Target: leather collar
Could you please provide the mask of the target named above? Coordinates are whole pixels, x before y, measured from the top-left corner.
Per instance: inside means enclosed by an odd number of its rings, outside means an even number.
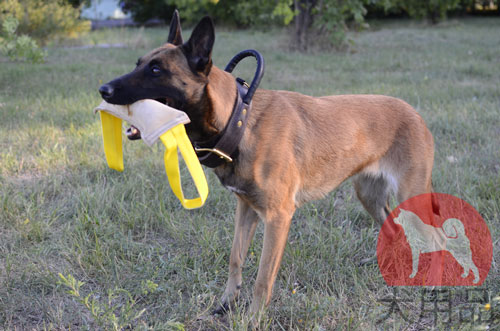
[[[243,97],[247,94],[249,85],[244,80],[236,78],[237,92],[236,98],[232,113],[226,127],[217,135],[206,141],[194,143],[195,150],[198,156],[200,163],[210,168],[214,168],[227,162],[233,162],[237,157],[239,153],[238,146],[243,136],[247,123],[251,107],[251,102],[248,104],[243,101]]]
[[[213,168],[217,167],[225,163],[231,163],[237,158],[239,153],[238,146],[243,136],[251,108],[251,100],[257,88],[264,73],[264,60],[261,54],[255,50],[249,50],[240,52],[233,57],[226,67],[224,71],[231,73],[237,64],[243,59],[250,56],[254,57],[257,61],[257,68],[253,79],[250,86],[245,81],[240,78],[236,78],[237,94],[232,113],[226,126],[220,133],[208,140],[203,142],[194,142],[194,146],[200,163],[208,167]]]

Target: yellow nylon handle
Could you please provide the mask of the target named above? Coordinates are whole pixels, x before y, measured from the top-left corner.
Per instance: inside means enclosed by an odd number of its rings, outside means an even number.
[[[121,119],[103,111],[99,111],[100,115],[102,127],[102,131],[104,150],[107,162],[109,167],[118,171],[122,172],[124,169],[123,159],[122,138],[122,119]]]
[[[174,193],[186,209],[192,209],[201,207],[205,202],[208,195],[208,185],[202,168],[199,162],[191,143],[188,138],[183,124],[179,124],[170,130],[164,133],[160,138],[166,148],[164,156],[165,168],[169,183]],[[178,160],[177,148],[179,148],[190,173],[199,195],[199,198],[190,199],[186,199],[183,194]]]

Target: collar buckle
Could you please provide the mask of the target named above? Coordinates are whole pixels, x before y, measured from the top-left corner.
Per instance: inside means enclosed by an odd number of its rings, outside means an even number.
[[[227,162],[233,162],[233,160],[230,156],[225,153],[221,151],[216,148],[207,148],[195,147],[195,152],[207,152],[215,154],[221,158],[219,159],[223,159]]]

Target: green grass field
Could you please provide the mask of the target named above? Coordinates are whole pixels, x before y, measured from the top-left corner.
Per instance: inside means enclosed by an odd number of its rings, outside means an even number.
[[[0,329],[13,330],[83,330],[123,328],[166,330],[243,330],[249,327],[245,312],[250,300],[262,243],[262,227],[259,228],[244,268],[244,284],[239,304],[228,316],[214,318],[209,315],[224,289],[233,231],[234,197],[222,187],[210,170],[206,169],[211,192],[204,208],[192,211],[184,210],[170,191],[162,165],[163,145],[150,149],[140,142],[124,142],[125,172],[117,173],[107,167],[103,153],[99,119],[91,111],[101,101],[97,91],[101,83],[132,70],[137,58],[163,42],[168,35],[165,29],[121,29],[92,32],[76,44],[124,43],[125,48],[50,47],[47,63],[38,65],[0,61]],[[436,26],[427,26],[409,21],[373,22],[371,30],[348,35],[356,42],[348,51],[301,54],[289,51],[287,33],[278,29],[264,32],[217,29],[213,63],[222,68],[237,51],[252,47],[264,54],[267,70],[262,82],[262,88],[292,90],[312,95],[359,93],[385,94],[405,99],[423,116],[435,138],[436,155],[433,176],[435,190],[463,198],[478,210],[490,228],[494,247],[492,268],[483,287],[494,297],[500,294],[500,270],[498,258],[500,247],[500,20],[496,18],[455,20]],[[420,289],[412,288],[411,299],[400,307],[412,317],[408,323],[396,314],[376,325],[376,321],[390,309],[381,299],[392,293],[381,276],[376,263],[358,265],[361,260],[374,256],[379,229],[360,205],[349,182],[322,200],[307,204],[296,212],[272,301],[261,327],[268,330],[397,329],[415,330],[434,325],[430,315],[417,322],[420,305]],[[460,323],[457,308],[452,313],[453,329],[471,329],[489,322]],[[238,73],[249,80],[253,70],[250,60]],[[450,329],[439,318],[437,329]],[[490,302],[500,313],[499,302]],[[65,284],[58,275],[66,276]]]

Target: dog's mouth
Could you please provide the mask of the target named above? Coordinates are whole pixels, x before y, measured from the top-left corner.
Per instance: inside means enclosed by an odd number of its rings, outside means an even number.
[[[141,134],[139,129],[132,125],[127,129],[125,134],[129,140],[136,140],[141,139]]]
[[[134,126],[132,124],[126,131],[126,135],[129,140],[137,140],[141,139],[141,131]],[[162,97],[164,98],[156,98],[155,100],[168,106],[173,105],[173,101],[172,99],[167,97]]]

